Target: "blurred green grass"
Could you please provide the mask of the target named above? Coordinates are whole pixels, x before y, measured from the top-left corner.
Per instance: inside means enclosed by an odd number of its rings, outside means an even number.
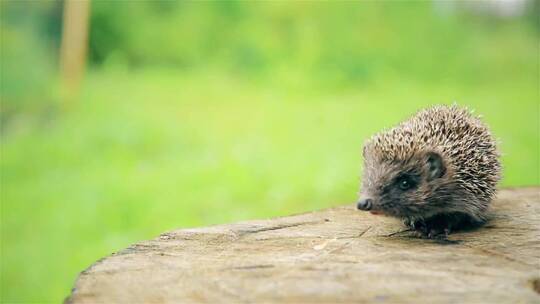
[[[153,237],[161,232],[175,228],[220,223],[252,218],[265,218],[353,202],[356,197],[361,161],[360,151],[363,140],[381,128],[388,127],[432,102],[450,102],[454,99],[477,110],[493,128],[494,134],[502,140],[505,186],[538,184],[538,134],[534,84],[498,84],[496,95],[490,85],[482,87],[452,88],[386,81],[367,90],[348,90],[342,93],[330,94],[254,86],[214,73],[188,76],[167,71],[146,70],[131,74],[109,74],[98,71],[91,73],[80,106],[67,115],[34,129],[4,139],[1,164],[2,176],[2,247],[10,249],[3,252],[3,299],[10,301],[23,298],[27,301],[58,300],[65,296],[77,273],[93,261],[138,240]],[[519,107],[506,101],[516,98],[522,100]]]
[[[57,106],[50,50],[32,47],[44,45],[21,28],[3,28],[2,82],[1,219],[1,302],[59,302],[67,295],[78,273],[94,261],[136,241],[151,238],[169,229],[283,215],[354,202],[361,172],[361,145],[368,136],[405,118],[419,109],[432,104],[457,102],[481,113],[501,142],[504,170],[503,186],[539,185],[538,35],[525,20],[496,21],[474,18],[434,17],[425,2],[408,5],[383,3],[358,7],[348,4],[211,6],[183,11],[172,10],[163,20],[151,14],[139,22],[143,32],[123,32],[122,22],[142,15],[143,5],[116,6],[110,2],[96,2],[94,31],[114,29],[120,42],[112,48],[105,34],[92,33],[102,48],[94,52],[80,100],[63,110]],[[107,14],[121,18],[110,26]]]

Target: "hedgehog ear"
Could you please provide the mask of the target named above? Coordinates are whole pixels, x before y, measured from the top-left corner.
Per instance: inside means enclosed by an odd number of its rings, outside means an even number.
[[[428,168],[428,180],[431,180],[442,177],[445,174],[446,170],[443,160],[440,154],[435,152],[428,152],[426,155],[427,162]]]

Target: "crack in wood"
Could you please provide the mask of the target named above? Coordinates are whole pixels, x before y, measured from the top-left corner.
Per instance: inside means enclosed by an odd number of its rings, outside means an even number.
[[[336,239],[351,239],[360,238],[373,227],[371,226],[369,226],[369,227],[365,229],[357,235],[342,237],[336,237]]]
[[[242,230],[232,231],[240,237],[251,234],[259,233],[262,232],[279,230],[289,228],[296,227],[304,225],[312,225],[327,222],[326,220],[321,220],[319,221],[312,221],[295,223],[289,224],[285,224],[269,227],[265,227],[256,229],[246,230]]]
[[[275,267],[274,265],[270,264],[264,264],[260,265],[253,265],[243,266],[239,266],[224,268],[224,270],[247,270],[256,269],[271,268]]]
[[[411,232],[414,230],[412,229],[407,229],[398,231],[385,235],[382,236],[386,237],[392,237],[392,236],[401,234],[407,232]]]

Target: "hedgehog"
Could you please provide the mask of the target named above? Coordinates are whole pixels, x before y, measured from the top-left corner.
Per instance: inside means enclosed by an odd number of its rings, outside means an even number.
[[[429,238],[446,238],[451,231],[480,226],[487,220],[488,207],[496,192],[496,187],[501,175],[501,168],[497,146],[487,126],[467,108],[463,108],[455,105],[440,105],[421,110],[407,120],[390,129],[374,135],[363,146],[364,169],[360,197],[356,207],[360,210],[401,218],[404,224],[421,236]]]

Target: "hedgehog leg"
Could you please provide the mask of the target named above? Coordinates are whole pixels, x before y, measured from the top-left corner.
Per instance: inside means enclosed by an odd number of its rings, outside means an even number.
[[[429,232],[429,227],[427,223],[422,219],[405,219],[403,223],[415,232],[415,236],[421,238],[425,238],[428,236]]]
[[[442,214],[433,217],[426,221],[427,230],[427,237],[431,239],[445,239],[448,235],[452,229],[454,222],[452,216],[448,216],[446,215]]]
[[[470,217],[469,215],[458,212],[451,213],[442,213],[421,221],[417,221],[410,225],[410,227],[417,231],[423,238],[438,239],[446,239],[450,233],[454,231],[470,229],[477,227],[483,223]]]
[[[436,215],[436,216],[423,220],[419,220],[411,223],[409,226],[414,229],[419,237],[433,239],[445,239],[448,235],[452,229],[453,224],[451,219],[443,215]]]
[[[454,213],[442,214],[437,215],[427,220],[426,224],[429,228],[428,238],[436,238],[447,237],[450,232],[453,231],[470,228],[476,226],[478,222],[475,222],[466,214],[455,212]]]

